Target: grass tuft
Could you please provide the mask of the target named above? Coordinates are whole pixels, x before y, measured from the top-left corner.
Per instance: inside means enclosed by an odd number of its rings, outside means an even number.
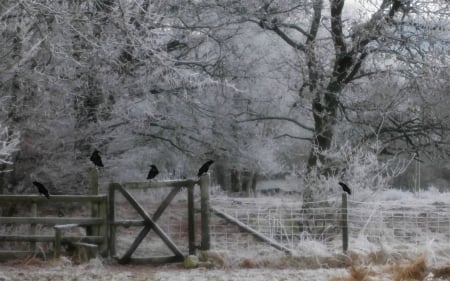
[[[404,266],[398,266],[394,267],[394,271],[393,273],[394,277],[394,281],[418,280],[420,280],[420,281],[424,279],[426,275],[426,268],[425,257],[421,257],[413,261],[409,264]]]
[[[450,265],[448,265],[435,269],[432,270],[433,273],[435,278],[442,278],[440,279],[447,278],[449,281],[450,279]]]
[[[239,267],[242,268],[250,269],[253,268],[257,268],[258,266],[258,264],[254,261],[250,259],[246,258],[247,259],[243,259],[239,264]]]

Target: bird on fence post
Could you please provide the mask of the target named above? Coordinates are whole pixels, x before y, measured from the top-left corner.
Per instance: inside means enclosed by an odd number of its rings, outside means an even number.
[[[31,182],[37,187],[40,194],[43,194],[48,200],[50,197],[49,193],[48,191],[42,183],[35,181]]]
[[[99,154],[99,152],[96,148],[92,154],[90,158],[90,159],[94,164],[95,166],[100,167],[104,167],[103,162],[102,164],[102,160]]]
[[[213,160],[209,160],[201,166],[198,172],[198,177],[202,176],[205,173],[207,173],[209,168],[214,162]]]
[[[155,165],[150,165],[151,169],[149,171],[147,176],[147,180],[149,180],[155,178],[159,173],[159,171]]]
[[[344,183],[342,182],[337,183],[342,187],[343,191],[349,194],[350,195],[351,195],[351,191],[349,187]]]

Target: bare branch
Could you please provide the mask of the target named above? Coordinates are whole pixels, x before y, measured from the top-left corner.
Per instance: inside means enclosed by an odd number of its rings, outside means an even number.
[[[262,117],[257,117],[243,120],[239,120],[236,122],[240,123],[256,121],[270,120],[274,120],[287,121],[293,123],[298,126],[306,130],[313,132],[314,130],[314,128],[303,124],[294,119],[288,117],[276,116],[260,116]]]

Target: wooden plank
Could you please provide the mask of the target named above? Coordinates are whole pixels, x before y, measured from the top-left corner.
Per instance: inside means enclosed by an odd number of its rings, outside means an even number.
[[[35,202],[33,202],[31,206],[31,216],[33,217],[37,217],[37,203]],[[36,224],[30,224],[29,233],[31,235],[35,235],[36,233]],[[31,244],[30,242],[30,250],[32,251],[36,251],[36,245],[33,241]]]
[[[62,229],[60,228],[55,228],[54,243],[54,259],[56,259],[60,258],[61,250],[61,241]]]
[[[118,262],[121,264],[129,263],[131,256],[152,228],[150,225],[151,224],[147,224],[140,232],[134,241],[129,248],[125,253],[119,260]]]
[[[0,235],[0,242],[14,241],[17,242],[53,242],[56,236],[53,235]],[[93,243],[100,244],[103,240],[103,236],[77,236],[69,235],[67,236],[61,236],[61,242],[72,242],[81,241],[89,243]]]
[[[74,217],[0,217],[0,223],[9,224],[42,224],[46,225],[67,224],[71,224],[69,223],[75,224],[86,225],[101,224],[104,222],[103,218],[96,218]]]
[[[108,210],[108,206],[106,201],[105,201],[98,203],[98,212],[99,210],[98,216],[102,218],[103,218],[103,223],[98,227],[98,231],[97,235],[100,236],[104,237],[103,243],[100,246],[99,252],[103,257],[107,257],[108,255],[108,228],[109,230],[108,221],[108,213],[107,215]]]
[[[178,193],[182,187],[180,186],[176,187],[174,187],[171,191],[161,203],[157,210],[155,212],[152,217],[152,220],[155,222],[159,219],[162,214],[173,199]]]
[[[115,245],[116,241],[116,236],[115,215],[115,192],[120,186],[120,184],[115,183],[111,183],[108,188],[109,194],[109,204],[108,202],[109,208],[108,216],[109,218],[109,233],[108,237],[109,245],[109,256],[111,257],[116,255],[116,249]]]
[[[348,223],[347,216],[348,218],[347,211],[348,213],[347,204],[347,195],[344,191],[342,194],[342,204],[341,208],[342,212],[342,229],[343,245],[343,249],[344,253],[347,252],[348,248]]]
[[[247,225],[243,223],[237,219],[227,214],[212,207],[211,206],[211,210],[218,215],[223,218],[232,223],[233,223],[245,231],[266,242],[273,247],[286,253],[291,255],[293,254],[292,250],[282,245],[276,241],[266,236],[260,232]]]
[[[193,256],[196,252],[195,237],[195,220],[194,199],[194,190],[192,185],[188,190],[188,244],[189,254]]]
[[[184,261],[184,257],[176,256],[162,256],[160,257],[140,258],[131,258],[129,259],[129,263],[134,264],[147,264],[151,263],[156,264],[164,264],[169,263],[182,262]]]
[[[184,256],[181,252],[163,230],[152,220],[148,214],[140,205],[131,195],[130,193],[123,188],[119,186],[118,189],[141,216],[142,216],[146,223],[146,225],[135,240],[128,250],[124,255],[118,262],[125,263],[130,260],[132,254],[136,249],[150,230],[153,229],[155,232],[165,243],[172,251],[176,256]]]
[[[7,250],[0,250],[0,261],[6,261],[14,259],[25,258],[23,257],[31,256],[35,254],[35,252],[29,251],[8,250]]]
[[[96,167],[90,167],[89,170],[89,185],[88,194],[91,195],[98,195],[98,171]],[[98,203],[101,203],[99,202],[90,202],[91,216],[92,217],[100,217],[99,214],[99,207]],[[91,225],[86,228],[86,231],[87,235],[99,235],[99,226],[95,225]]]
[[[98,186],[99,188],[98,181],[98,171],[96,167],[90,167],[89,172],[89,195],[98,195]]]
[[[210,200],[209,191],[210,181],[209,174],[204,174],[200,179],[200,190],[201,198],[200,202],[201,208],[201,250],[210,250]]]
[[[98,249],[98,245],[96,244],[81,242],[74,242],[73,245],[77,246],[84,247],[92,249]]]
[[[63,224],[61,225],[56,225],[55,224],[54,229],[68,229],[73,228],[81,226],[77,224]]]
[[[123,183],[122,186],[127,189],[140,189],[159,188],[165,188],[182,187],[186,187],[191,186],[196,184],[200,184],[198,180],[190,179],[186,179],[188,180],[172,180],[161,182],[152,181],[146,182],[135,182]]]
[[[112,223],[116,226],[119,226],[127,228],[130,227],[143,226],[145,225],[145,221],[143,220],[119,220]]]
[[[51,199],[47,199],[45,196],[35,195],[0,195],[0,203],[17,203],[22,202],[33,203],[40,203],[44,202],[48,203],[55,202],[79,202],[83,203],[88,202],[99,202],[107,200],[107,195],[51,195]]]

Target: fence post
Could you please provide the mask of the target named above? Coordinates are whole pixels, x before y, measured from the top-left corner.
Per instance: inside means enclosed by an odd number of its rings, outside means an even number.
[[[90,182],[89,189],[89,195],[98,195],[98,172],[97,168],[93,167],[90,167],[89,172],[89,184]]]
[[[209,174],[205,174],[200,177],[201,204],[201,250],[210,250],[210,210],[209,191],[210,179]]]
[[[54,227],[55,231],[54,249],[54,258],[57,259],[60,257],[61,251],[61,228],[57,227]]]
[[[33,218],[37,217],[37,204],[36,202],[32,202],[31,207],[31,215]],[[35,235],[36,233],[36,224],[30,224],[30,235]],[[30,244],[30,248],[34,253],[36,250],[36,242],[31,242]]]
[[[341,209],[342,219],[342,227],[343,247],[343,251],[346,252],[347,252],[348,248],[348,212],[347,195],[344,191],[342,194],[342,205]]]
[[[107,256],[108,254],[108,213],[107,215],[108,209],[108,199],[105,199],[98,203],[99,218],[100,216],[104,222],[99,226],[98,231],[98,235],[103,237],[103,241],[99,248],[99,251],[102,256]]]
[[[188,233],[189,255],[195,255],[196,250],[195,239],[195,222],[194,201],[194,186],[192,185],[187,187],[188,191],[187,189],[188,195]]]
[[[98,172],[97,168],[93,167],[89,167],[89,187],[88,194],[91,195],[98,195]],[[100,230],[100,226],[88,226],[86,229],[87,234],[90,235],[99,235]],[[98,204],[94,203],[90,203],[91,213],[91,217],[98,217],[99,213],[99,208]]]
[[[115,192],[116,188],[121,185],[115,183],[111,183],[109,186],[109,197],[108,195],[109,203],[108,201],[109,209],[108,215],[109,231],[108,240],[109,256],[113,258],[116,254],[116,246],[115,248],[116,235],[115,216]]]

